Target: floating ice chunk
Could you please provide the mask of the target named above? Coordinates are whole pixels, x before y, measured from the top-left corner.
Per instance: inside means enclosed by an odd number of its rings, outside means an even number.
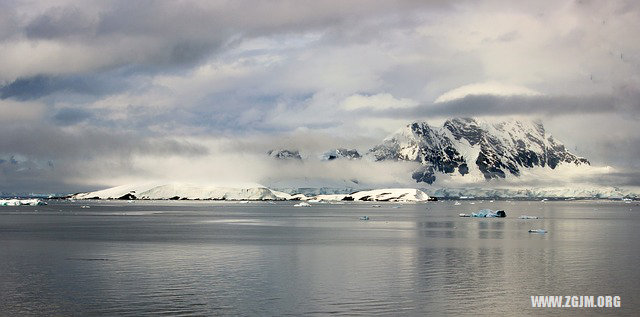
[[[305,202],[301,202],[299,203],[294,205],[294,207],[310,207],[311,205],[309,203]]]
[[[461,203],[457,201],[453,204],[456,206],[460,206],[461,204]]]
[[[21,205],[38,206],[47,205],[47,203],[41,200],[37,199],[0,199],[0,206],[23,206]]]
[[[82,205],[81,208],[86,209],[92,208],[88,205]]]
[[[490,209],[483,209],[476,212],[469,214],[460,214],[461,217],[468,217],[487,218],[499,218],[506,217],[506,213],[502,210],[498,210],[494,211]]]
[[[369,216],[362,216],[358,219],[361,220],[370,220]]]
[[[527,232],[532,233],[542,234],[547,233],[547,230],[545,229],[531,229]]]
[[[519,216],[519,219],[537,219],[540,217],[536,216],[523,215]]]

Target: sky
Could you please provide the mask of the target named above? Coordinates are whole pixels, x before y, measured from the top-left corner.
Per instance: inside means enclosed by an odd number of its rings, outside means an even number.
[[[594,166],[611,166],[612,176],[601,178],[610,185],[640,185],[640,124],[640,40],[640,4],[633,1],[175,1],[0,1],[0,192],[75,192],[152,179],[167,179],[187,181],[262,182],[294,173],[301,177],[332,173],[359,176],[375,168],[377,176],[411,169],[405,166],[340,166],[330,172],[314,163],[301,167],[281,166],[260,156],[272,148],[297,148],[309,159],[335,147],[357,148],[362,153],[408,122],[421,120],[438,125],[450,117],[511,118],[540,119],[549,132],[576,154],[588,158]]]

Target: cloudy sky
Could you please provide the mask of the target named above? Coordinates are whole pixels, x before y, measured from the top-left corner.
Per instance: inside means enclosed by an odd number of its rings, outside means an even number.
[[[640,52],[640,5],[632,1],[396,1],[27,1],[0,1],[0,192],[65,192],[87,190],[139,180],[167,177],[180,180],[213,179],[260,182],[282,172],[272,163],[259,163],[254,155],[276,147],[296,147],[311,157],[334,146],[357,148],[362,152],[409,121],[422,120],[437,124],[447,118],[459,116],[541,118],[548,130],[576,154],[587,157],[595,166],[613,166],[621,186],[640,182],[634,171],[640,168]]]

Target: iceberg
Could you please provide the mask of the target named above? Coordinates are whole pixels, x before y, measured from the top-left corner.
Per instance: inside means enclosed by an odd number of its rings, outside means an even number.
[[[301,202],[299,203],[294,205],[294,207],[310,207],[311,205],[309,203],[305,202]]]
[[[520,218],[518,219],[539,219],[539,217],[537,216],[522,215],[518,217]]]
[[[32,206],[38,206],[47,205],[47,203],[39,199],[0,199],[0,206],[21,206],[25,205]]]
[[[466,214],[462,213],[458,215],[461,217],[467,217],[486,218],[499,218],[506,217],[506,213],[502,210],[498,210],[494,211],[490,209],[483,209],[476,212],[470,214]]]

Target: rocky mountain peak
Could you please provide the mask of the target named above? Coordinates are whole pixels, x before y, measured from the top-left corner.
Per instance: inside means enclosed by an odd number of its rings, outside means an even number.
[[[413,173],[413,178],[418,182],[434,183],[437,173],[450,174],[456,172],[463,176],[469,173],[470,169],[480,171],[485,179],[504,178],[509,174],[519,176],[522,168],[532,168],[537,166],[555,168],[560,164],[590,164],[587,160],[568,152],[563,144],[547,134],[541,122],[510,120],[492,124],[473,118],[453,118],[445,121],[442,127],[433,127],[425,122],[413,122],[386,138],[383,143],[371,149],[370,154],[377,160],[402,160],[419,162],[422,166]]]

